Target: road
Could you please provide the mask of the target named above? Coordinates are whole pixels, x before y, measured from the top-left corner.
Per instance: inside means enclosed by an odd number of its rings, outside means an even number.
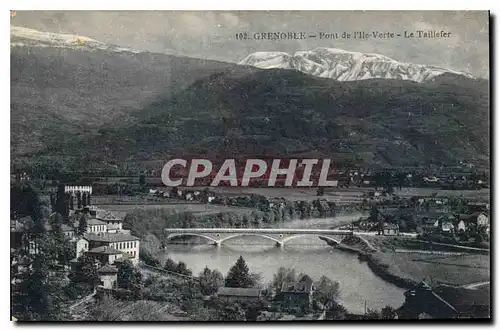
[[[468,284],[462,286],[463,288],[468,289],[477,289],[479,287],[490,284],[490,281],[483,281],[485,282],[480,282]]]

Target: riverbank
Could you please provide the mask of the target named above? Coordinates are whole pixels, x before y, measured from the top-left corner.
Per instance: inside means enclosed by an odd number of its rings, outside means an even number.
[[[452,286],[462,286],[474,282],[486,282],[490,280],[490,274],[489,256],[482,254],[474,254],[464,252],[460,253],[455,252],[431,251],[414,251],[406,250],[383,251],[379,250],[375,252],[367,249],[367,246],[360,241],[348,239],[337,246],[335,243],[328,243],[337,249],[354,254],[357,254],[360,261],[365,261],[370,270],[378,277],[396,286],[404,289],[408,289],[416,285],[423,280],[437,284],[444,284]]]
[[[376,257],[376,253],[361,240],[355,237],[345,238],[340,244],[333,243],[327,240],[326,241],[332,246],[339,250],[357,255],[359,260],[367,263],[367,265],[374,274],[380,278],[396,286],[405,289],[409,289],[418,283],[415,280],[398,276],[399,275],[394,274],[389,271],[389,266]]]

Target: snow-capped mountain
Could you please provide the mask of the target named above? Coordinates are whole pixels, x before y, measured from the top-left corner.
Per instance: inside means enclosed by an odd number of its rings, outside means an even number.
[[[15,26],[11,26],[11,47],[21,47],[25,46],[34,47],[70,48],[72,49],[99,50],[105,50],[115,52],[126,52],[139,53],[143,51],[127,48],[123,48],[113,45],[101,42],[91,38],[83,36],[68,34],[44,32],[33,29]]]
[[[472,75],[462,72],[429,65],[423,65],[400,62],[380,54],[353,52],[332,48],[317,48],[310,51],[299,51],[292,55],[282,52],[256,52],[249,55],[238,64],[253,66],[264,69],[278,68],[287,69],[294,69],[310,75],[342,81],[349,81],[376,78],[410,80],[418,82],[423,82],[445,73],[451,73],[472,78]]]

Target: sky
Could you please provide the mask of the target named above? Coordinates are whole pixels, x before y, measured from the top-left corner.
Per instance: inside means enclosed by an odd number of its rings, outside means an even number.
[[[15,16],[11,18],[11,24],[43,31],[76,34],[93,38],[100,41],[126,47],[150,51],[230,62],[239,62],[249,54],[258,51],[280,51],[290,53],[322,47],[329,47],[361,52],[378,53],[403,62],[432,65],[468,72],[479,77],[489,78],[489,17],[486,11],[330,11],[279,11],[275,12],[257,11],[105,11],[17,11]],[[434,39],[413,39],[407,38],[355,40],[351,39],[327,40],[316,38],[301,40],[237,40],[235,34],[246,32],[250,35],[262,32],[305,32],[310,34],[362,31],[370,33],[374,31],[403,33],[418,30],[433,30],[451,32],[450,38]]]

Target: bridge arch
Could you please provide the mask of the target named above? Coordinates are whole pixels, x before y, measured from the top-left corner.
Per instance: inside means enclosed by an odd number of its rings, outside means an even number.
[[[268,236],[264,234],[256,233],[239,233],[225,237],[220,240],[220,243],[224,243],[223,242],[234,238],[241,237],[250,237],[248,236],[256,237],[260,237],[268,239],[278,244],[279,245],[281,245],[283,242],[278,239]]]
[[[191,236],[196,237],[200,237],[208,240],[213,243],[218,244],[218,243],[217,239],[214,238],[203,234],[195,233],[173,233],[169,235],[168,235],[166,239],[168,241],[169,241],[174,238],[180,237]]]
[[[284,243],[285,243],[289,241],[300,237],[311,236],[318,237],[318,239],[325,238],[334,242],[337,244],[339,244],[341,243],[341,239],[335,238],[327,235],[317,234],[297,234],[286,237],[281,241]]]

